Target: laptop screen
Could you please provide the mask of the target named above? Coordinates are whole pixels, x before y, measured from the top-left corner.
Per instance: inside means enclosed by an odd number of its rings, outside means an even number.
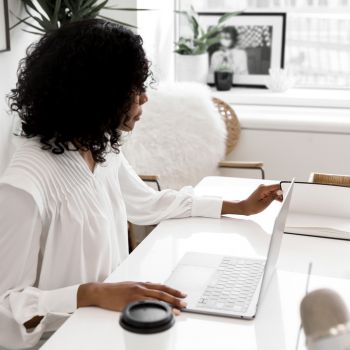
[[[293,178],[286,194],[284,194],[284,199],[279,212],[275,220],[274,226],[269,245],[268,253],[263,276],[262,285],[259,297],[259,300],[261,300],[263,294],[265,293],[275,269],[278,258],[283,236],[290,203],[293,189],[294,185],[294,180]]]

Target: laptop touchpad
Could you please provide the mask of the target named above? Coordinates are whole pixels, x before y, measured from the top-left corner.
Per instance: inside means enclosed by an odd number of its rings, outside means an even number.
[[[183,292],[187,293],[188,297],[186,299],[190,306],[193,302],[197,302],[198,298],[202,295],[210,280],[213,274],[216,270],[215,268],[205,267],[186,265],[178,265],[169,278],[165,283],[170,286]]]

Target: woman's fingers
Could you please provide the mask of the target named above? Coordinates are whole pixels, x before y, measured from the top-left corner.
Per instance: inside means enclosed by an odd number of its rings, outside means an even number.
[[[173,308],[173,313],[175,316],[179,316],[181,313],[181,311],[179,309]]]
[[[245,215],[250,215],[259,213],[265,209],[275,200],[282,201],[284,196],[280,194],[281,189],[279,184],[274,184],[272,185],[261,185],[244,201],[245,211]]]
[[[257,191],[260,192],[261,200],[265,200],[269,201],[272,197],[272,200],[271,201],[275,199],[281,201],[283,200],[283,193],[281,190],[280,184],[275,184],[273,185],[262,185],[258,187]]]
[[[144,286],[145,287],[149,289],[153,289],[162,291],[179,298],[183,298],[187,296],[187,294],[163,284],[153,283],[147,282],[143,284]]]
[[[281,189],[279,182],[278,184],[266,185],[262,185],[266,190],[271,191],[277,191]]]
[[[170,304],[174,306],[173,311],[175,315],[180,315],[180,308],[185,308],[188,304],[178,298],[183,298],[187,296],[186,294],[180,291],[163,284],[147,282],[145,283],[141,283],[142,286],[145,287],[145,293],[149,299],[150,298],[161,300]]]
[[[188,305],[185,301],[181,300],[166,292],[162,290],[153,289],[149,289],[145,288],[145,295],[148,297],[160,300],[168,303],[180,309],[184,308]]]

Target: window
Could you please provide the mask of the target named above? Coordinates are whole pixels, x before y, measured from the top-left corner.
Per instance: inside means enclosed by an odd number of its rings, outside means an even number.
[[[181,7],[188,6],[191,2],[198,11],[230,11],[239,8],[249,12],[287,12],[287,23],[285,65],[295,76],[299,87],[322,88],[331,88],[350,89],[350,0],[214,0],[181,0]]]

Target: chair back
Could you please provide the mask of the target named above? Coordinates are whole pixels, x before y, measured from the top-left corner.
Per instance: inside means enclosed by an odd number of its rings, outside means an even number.
[[[226,156],[230,154],[235,147],[239,139],[241,130],[239,121],[237,116],[234,110],[230,105],[218,98],[212,98],[213,102],[219,113],[222,117],[225,123],[227,131],[226,146]]]
[[[322,184],[339,185],[346,186],[350,187],[350,176],[344,175],[329,174],[323,173],[311,173],[310,175],[309,182],[317,183]]]

